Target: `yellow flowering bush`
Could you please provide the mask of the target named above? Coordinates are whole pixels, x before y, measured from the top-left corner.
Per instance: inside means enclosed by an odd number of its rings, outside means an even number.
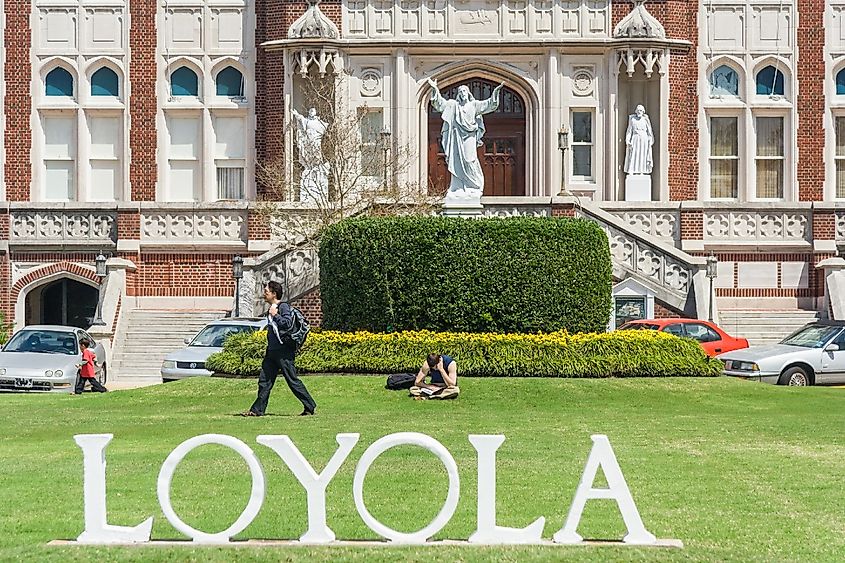
[[[635,377],[712,376],[720,374],[721,363],[706,356],[697,342],[656,331],[620,331],[608,333],[569,333],[562,331],[547,333],[523,334],[408,331],[391,333],[316,331],[310,334],[297,359],[299,370],[313,373],[355,373],[384,374],[417,371],[428,353],[449,354],[458,362],[459,374],[463,376],[550,377]],[[258,376],[266,342],[266,331],[239,335],[228,338],[222,352],[212,355],[206,362],[208,369],[217,372],[248,376]]]

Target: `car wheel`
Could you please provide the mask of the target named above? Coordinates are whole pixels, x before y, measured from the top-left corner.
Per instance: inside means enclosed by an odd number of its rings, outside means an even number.
[[[804,368],[795,366],[786,370],[781,374],[778,383],[779,385],[792,386],[807,386],[812,385],[812,381],[808,373]]]
[[[103,364],[99,380],[100,384],[105,385],[107,381],[107,365]]]

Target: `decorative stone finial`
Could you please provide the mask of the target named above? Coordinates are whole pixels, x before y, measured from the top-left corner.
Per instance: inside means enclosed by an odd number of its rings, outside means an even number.
[[[665,29],[659,21],[652,15],[648,11],[644,5],[644,0],[634,0],[634,6],[629,14],[619,22],[614,31],[614,38],[645,38],[666,39],[666,34]]]
[[[303,15],[294,22],[289,29],[288,37],[292,39],[310,38],[335,39],[339,38],[340,34],[337,26],[318,8],[319,0],[308,0],[310,5]]]

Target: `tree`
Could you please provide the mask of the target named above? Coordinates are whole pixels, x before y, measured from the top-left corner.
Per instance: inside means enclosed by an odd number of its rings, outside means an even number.
[[[256,163],[257,182],[264,187],[268,196],[261,209],[283,247],[317,246],[322,229],[348,217],[364,214],[396,215],[431,214],[437,200],[420,187],[419,182],[407,179],[415,156],[410,147],[395,140],[388,130],[382,128],[378,113],[366,106],[350,107],[347,103],[347,76],[342,72],[324,77],[311,73],[301,80],[304,108],[293,108],[286,129],[286,138],[294,140],[289,160],[282,158]]]

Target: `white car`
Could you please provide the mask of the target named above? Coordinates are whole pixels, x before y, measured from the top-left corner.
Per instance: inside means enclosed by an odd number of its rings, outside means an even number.
[[[189,346],[169,354],[162,363],[161,372],[163,383],[191,377],[202,376],[211,376],[212,372],[205,369],[205,361],[211,354],[222,351],[225,339],[233,334],[245,332],[253,332],[265,328],[267,324],[266,318],[231,318],[218,320],[207,325],[192,339],[186,337],[185,342]]]
[[[79,342],[82,338],[87,338],[93,343],[92,348],[97,360],[96,375],[99,381],[105,385],[107,377],[107,368],[103,345],[95,341],[88,333],[80,328],[54,325],[32,325],[24,328],[15,333],[3,347],[0,353],[0,391],[9,392],[54,392],[73,393],[79,371],[76,365],[80,363],[82,357]]]
[[[820,321],[806,325],[776,345],[758,346],[732,351],[719,355],[718,359],[724,362],[724,374],[731,376],[781,385],[798,386],[805,386],[817,384],[845,384],[845,321]]]

